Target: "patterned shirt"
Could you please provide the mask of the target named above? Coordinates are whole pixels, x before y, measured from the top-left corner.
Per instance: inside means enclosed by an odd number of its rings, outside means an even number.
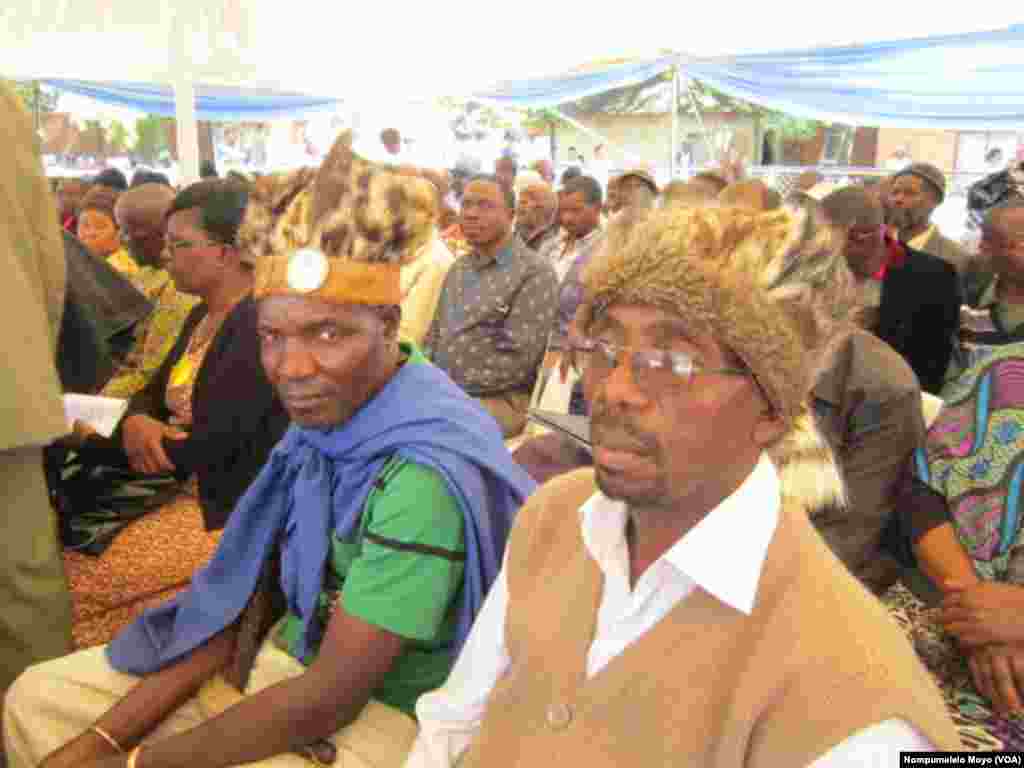
[[[488,396],[513,391],[530,391],[556,311],[557,283],[552,267],[543,262],[515,237],[496,256],[488,258],[475,253],[457,260],[448,273],[425,346],[428,356],[471,396]]]
[[[186,318],[199,299],[179,292],[166,270],[143,266],[138,274],[131,276],[132,283],[153,303],[154,308],[147,318],[136,326],[134,343],[120,368],[99,394],[108,397],[127,399],[144,388],[160,367],[180,334]]]

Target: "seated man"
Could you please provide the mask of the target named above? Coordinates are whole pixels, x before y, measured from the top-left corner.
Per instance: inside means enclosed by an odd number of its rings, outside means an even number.
[[[653,207],[658,196],[659,190],[656,182],[650,173],[642,169],[631,169],[617,176],[615,180],[616,194],[616,213],[625,208],[648,209]]]
[[[566,349],[570,325],[583,295],[582,278],[585,269],[604,244],[605,231],[600,225],[601,203],[601,190],[596,180],[586,175],[569,181],[560,192],[559,217],[562,224],[562,233],[540,256],[553,265],[559,280],[555,318],[549,333],[547,346],[534,400],[538,404],[545,402],[544,391],[554,383],[551,379],[561,365]],[[620,177],[614,186],[623,193],[623,200],[632,201],[634,197],[650,192],[641,182],[631,182],[631,177]],[[575,386],[568,406],[569,412],[584,413],[582,387]],[[560,378],[567,378],[564,369]]]
[[[527,247],[539,253],[549,241],[558,238],[558,207],[556,195],[550,184],[541,180],[524,185],[518,195],[517,222],[517,232]]]
[[[554,267],[559,283],[563,283],[571,272],[578,272],[590,259],[603,239],[604,231],[600,224],[602,195],[600,186],[596,180],[588,176],[579,176],[568,181],[558,193],[558,216],[561,229],[558,237],[548,241],[547,245],[538,254],[542,260]]]
[[[961,312],[959,342],[954,349],[953,359],[946,374],[947,387],[956,380],[962,372],[972,365],[978,351],[986,348],[1024,341],[1024,200],[1014,197],[1004,204],[989,211],[981,228],[980,257],[991,266],[991,272],[980,287],[980,296],[976,309],[964,308]]]
[[[946,262],[891,239],[884,233],[882,208],[878,200],[862,188],[845,187],[828,194],[821,203],[823,212],[832,224],[847,232],[846,257],[850,268],[861,284],[869,308],[868,328],[902,355],[916,375],[924,392],[939,394],[952,353],[954,338],[959,323],[960,291],[956,273]]]
[[[340,138],[320,169],[257,182],[239,245],[258,259],[256,285],[262,362],[294,423],[234,513],[214,559],[183,596],[146,614],[109,644],[29,669],[9,693],[4,714],[5,742],[12,766],[67,766],[128,757],[129,766],[233,766],[268,760],[267,765],[295,765],[288,751],[312,748],[322,762],[340,750],[339,766],[392,766],[400,764],[417,731],[413,713],[418,696],[442,683],[499,568],[513,514],[534,486],[505,451],[496,424],[413,346],[399,341],[399,260],[410,256],[427,238],[427,226],[410,211],[410,181],[353,156],[348,133]],[[285,617],[262,642],[263,631],[275,620],[274,597],[284,602]],[[352,199],[361,179],[368,183],[369,197]]]
[[[958,243],[944,236],[931,220],[933,212],[944,201],[946,188],[945,174],[938,168],[928,163],[914,163],[894,174],[885,198],[885,219],[887,225],[894,227],[900,240],[915,250],[929,254],[950,264],[962,278],[966,275],[971,265],[971,255]]]
[[[884,530],[893,514],[906,462],[924,438],[925,429],[922,415],[921,392],[912,370],[894,350],[870,333],[850,327],[831,348],[812,391],[812,403],[818,426],[830,445],[847,487],[846,505],[826,504],[812,513],[811,521],[836,555],[872,592],[880,595],[900,578],[901,565],[882,549]],[[801,470],[817,472],[817,466]]]
[[[561,477],[540,489],[518,514],[502,571],[445,686],[421,698],[417,708],[422,730],[406,766],[646,765],[777,766],[895,764],[900,750],[958,747],[958,740],[938,689],[879,603],[844,569],[809,525],[805,500],[781,494],[778,474],[767,454],[804,413],[818,349],[829,340],[842,258],[830,236],[790,213],[759,214],[733,208],[656,212],[587,273],[576,348],[593,414],[594,468]]]
[[[494,176],[476,176],[464,187],[460,225],[474,252],[457,260],[446,276],[440,300],[425,344],[427,355],[465,391],[474,397],[496,418],[507,438],[518,434],[524,427],[529,399],[556,308],[556,280],[553,269],[512,235],[512,221],[515,203],[513,190],[504,188]]]
[[[100,395],[116,398],[128,398],[143,389],[159,368],[180,334],[189,313],[199,298],[178,291],[170,275],[163,265],[165,216],[176,195],[170,187],[158,184],[144,184],[130,189],[119,197],[114,211],[123,241],[140,270],[131,280],[153,304],[153,311],[146,320],[135,327],[135,341],[125,360],[101,391]]]

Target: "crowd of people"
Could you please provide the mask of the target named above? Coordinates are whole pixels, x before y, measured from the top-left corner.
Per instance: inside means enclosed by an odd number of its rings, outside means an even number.
[[[1024,569],[1020,511],[1024,345],[1024,201],[1012,200],[989,212],[977,254],[945,238],[929,219],[946,192],[941,170],[912,162],[872,187],[833,187],[808,175],[787,195],[725,167],[660,186],[643,168],[602,179],[500,156],[492,172],[467,175],[401,163],[399,137],[387,133],[383,161],[361,159],[344,133],[320,166],[256,178],[208,178],[178,190],[150,175],[62,181],[53,196],[34,154],[30,120],[3,90],[5,133],[0,181],[9,202],[0,248],[9,276],[3,291],[9,354],[0,409],[0,474],[9,544],[0,563],[0,662],[5,760],[14,766],[340,765],[373,766],[534,765],[554,759],[589,765],[660,764],[845,766],[894,763],[900,750],[1024,749]],[[146,556],[179,561],[142,523],[162,515],[188,541],[181,500],[189,499],[206,546],[157,589],[139,574]],[[108,590],[134,591],[137,602],[112,612],[102,638],[71,633],[75,605]],[[111,434],[64,417],[64,391],[127,401]]]

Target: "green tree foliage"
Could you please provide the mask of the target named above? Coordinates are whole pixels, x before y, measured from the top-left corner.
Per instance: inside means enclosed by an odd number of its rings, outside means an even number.
[[[131,136],[127,127],[118,120],[113,120],[107,128],[107,138],[109,145],[114,152],[120,153],[128,151],[131,147]]]
[[[135,128],[136,142],[133,149],[136,154],[140,155],[143,160],[151,164],[156,162],[162,154],[169,150],[166,125],[169,119],[153,115],[149,115],[136,120]]]
[[[55,90],[42,85],[35,81],[8,81],[23,102],[30,113],[36,110],[42,116],[52,112],[56,109],[59,93]]]

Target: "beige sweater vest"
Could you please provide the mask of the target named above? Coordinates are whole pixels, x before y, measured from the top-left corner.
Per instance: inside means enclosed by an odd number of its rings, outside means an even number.
[[[799,508],[785,507],[769,548],[752,615],[743,615],[699,588],[592,678],[586,678],[586,657],[594,636],[603,575],[582,544],[578,509],[595,490],[593,470],[582,470],[557,478],[540,489],[521,510],[509,546],[507,639],[512,665],[491,694],[478,736],[465,755],[463,765],[493,768],[500,766],[676,766],[765,767],[804,766],[861,729],[895,717],[910,722],[941,749],[958,749],[960,743],[937,687],[885,610],[842,566],[818,536]]]

